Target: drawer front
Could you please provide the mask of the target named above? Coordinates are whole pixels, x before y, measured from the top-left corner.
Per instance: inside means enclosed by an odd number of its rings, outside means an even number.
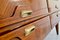
[[[50,16],[52,27],[53,28],[58,22],[58,15],[59,14],[55,13]]]
[[[18,7],[15,13],[15,16],[22,19],[25,18],[30,18],[35,17],[40,15],[41,16],[48,15],[48,11],[47,8],[40,10],[36,11],[32,10],[32,7],[30,6],[18,6]]]
[[[35,11],[40,10],[46,8],[47,8],[46,0],[32,0],[31,3],[32,1],[31,5],[32,3],[32,9]]]
[[[58,1],[54,0],[49,0],[47,1],[48,3],[49,12],[53,12],[57,10],[58,9],[57,5]]]
[[[2,40],[6,39],[7,40],[14,40],[16,38],[18,40],[18,39],[21,40],[19,39],[24,40],[42,40],[50,31],[51,30],[50,21],[49,17],[46,17],[42,19],[34,22],[25,26],[22,27],[11,32],[1,36],[0,39]],[[44,25],[43,26],[43,24],[44,24]]]
[[[36,33],[36,29],[34,25],[30,24],[29,25],[23,26],[23,27],[13,31],[2,36],[0,36],[0,40],[6,40],[4,39],[9,40],[15,40],[13,39],[22,40],[37,40],[37,37],[35,33]]]

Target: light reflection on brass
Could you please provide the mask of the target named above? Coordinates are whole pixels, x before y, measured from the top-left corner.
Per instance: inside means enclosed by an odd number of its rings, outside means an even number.
[[[36,26],[32,25],[26,28],[25,29],[25,36],[28,36],[33,30],[34,32],[35,27]]]
[[[24,17],[26,17],[32,14],[32,11],[30,10],[25,10],[21,12],[21,16]]]

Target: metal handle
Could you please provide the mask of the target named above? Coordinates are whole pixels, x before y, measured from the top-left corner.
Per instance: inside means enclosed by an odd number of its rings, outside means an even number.
[[[25,10],[21,12],[21,16],[24,17],[26,17],[32,14],[32,11],[30,10]]]
[[[35,26],[33,25],[31,26],[29,26],[29,27],[25,29],[25,36],[29,35],[35,28]]]

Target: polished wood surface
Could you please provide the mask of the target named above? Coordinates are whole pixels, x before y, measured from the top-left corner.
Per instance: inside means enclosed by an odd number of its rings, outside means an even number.
[[[12,37],[20,37],[22,40],[32,40],[35,39],[35,40],[40,40],[40,39],[43,39],[49,32],[52,29],[50,27],[52,27],[50,26],[50,20],[49,20],[49,17],[47,17],[37,21],[38,21],[34,22],[26,26],[25,27],[19,28],[17,30],[10,32],[10,33],[6,34],[5,35],[1,36],[1,38],[0,39],[3,40],[3,38],[5,38],[6,37],[7,39],[6,40],[9,40],[10,38],[12,38]],[[25,28],[27,28],[30,27],[31,25],[34,25],[36,27],[35,30],[34,30],[31,34],[28,35],[28,36],[24,36],[24,30],[25,30]],[[16,35],[18,35],[18,36],[13,35],[14,34],[16,33]],[[32,38],[31,39],[29,39],[32,36]],[[43,25],[43,24],[45,24]],[[34,31],[36,31],[34,32]],[[46,33],[44,34],[44,33]],[[37,35],[35,36],[35,35]],[[49,27],[48,26],[49,26]],[[47,29],[46,29],[47,28]],[[49,29],[49,30],[48,29]],[[12,35],[12,36],[11,35]],[[9,37],[8,36],[9,36]],[[8,38],[7,37],[8,37]]]
[[[48,35],[46,34],[50,34],[49,33],[54,27],[55,25],[57,36],[59,33],[59,29],[58,31],[59,27],[58,29],[58,24],[60,20],[60,5],[59,7],[60,0],[0,0],[0,40],[44,40],[44,38]],[[23,11],[26,11],[24,12],[29,11],[33,11],[30,13],[25,13],[23,17],[22,14]]]
[[[40,20],[36,23],[34,24],[39,27],[37,28],[36,32],[37,30],[37,34],[38,40],[40,40],[44,39],[47,34],[51,31],[50,20],[49,21],[49,17],[50,16],[46,17]],[[43,24],[44,24],[44,25],[43,26]]]
[[[1,3],[0,8],[0,19],[2,19],[10,17],[13,13],[14,10],[16,6],[15,3],[10,2],[12,1],[6,0],[1,0],[0,3]]]
[[[31,3],[33,11],[41,10],[42,9],[47,8],[46,0],[37,0],[39,1],[35,0],[30,1],[33,3]]]

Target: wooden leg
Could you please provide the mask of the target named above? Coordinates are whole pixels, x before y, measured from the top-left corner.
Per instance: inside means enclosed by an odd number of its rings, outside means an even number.
[[[58,23],[55,27],[56,27],[56,32],[58,36],[59,34],[59,29],[58,25],[59,27]]]

